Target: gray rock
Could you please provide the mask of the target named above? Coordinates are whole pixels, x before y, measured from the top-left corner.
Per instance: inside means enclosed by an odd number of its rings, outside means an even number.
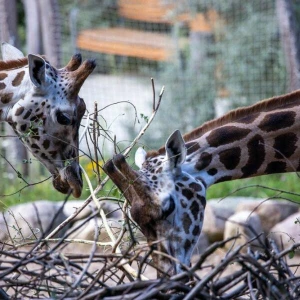
[[[98,232],[98,235],[96,241],[103,243],[110,243],[111,239],[108,234],[100,217],[95,217],[84,224],[85,220],[80,220],[75,223],[69,230],[70,233],[67,239],[76,239],[77,241],[72,243],[66,247],[65,252],[89,252],[93,244],[89,243],[85,243],[85,241],[95,241],[95,233]],[[108,218],[107,222],[115,238],[117,238],[123,226],[123,221],[113,218]],[[124,235],[120,244],[120,247],[126,249],[130,242],[130,238],[128,230],[125,235]],[[96,252],[110,252],[112,248],[110,245],[102,245],[98,244]],[[135,229],[134,234],[135,238],[139,241],[144,241],[145,239],[140,231]],[[77,226],[79,228],[71,233]],[[81,242],[77,240],[83,240]]]
[[[34,202],[16,205],[11,207],[4,213],[4,217],[7,223],[7,227],[1,220],[0,223],[1,229],[0,229],[2,241],[8,238],[8,232],[12,240],[18,243],[23,241],[32,239],[34,240],[40,237],[47,231],[48,233],[55,228],[62,222],[66,219],[66,215],[61,210],[59,213],[60,205],[54,202],[43,200]],[[63,235],[66,229],[59,231],[56,237],[59,237]],[[54,220],[54,216],[58,213],[57,217]]]
[[[296,213],[299,209],[299,205],[296,204],[289,201],[279,200],[255,200],[257,201],[243,202],[240,203],[237,208],[237,212],[245,210],[256,212],[259,216],[261,220],[262,227],[265,232],[269,232],[272,227],[279,222],[280,222],[292,214]]]
[[[205,211],[204,216],[204,220],[202,232],[206,234],[208,238],[209,242],[213,242],[222,240],[226,221],[234,212],[235,211],[231,207],[227,207],[225,200],[220,202],[214,201],[208,201]]]
[[[122,203],[118,204],[113,202],[105,201],[104,201],[102,205],[104,205],[102,207],[104,211],[108,218],[117,218],[121,219],[122,217],[121,207]],[[71,216],[74,212],[84,204],[85,200],[70,200],[72,201],[67,201],[67,202],[64,206],[64,213],[67,217]],[[75,221],[85,219],[95,211],[96,211],[96,207],[93,201],[87,206],[72,220]],[[62,202],[58,202],[62,205],[64,203]]]
[[[297,212],[274,226],[270,231],[270,236],[275,239],[275,240],[280,248],[286,249],[290,247],[294,244],[300,242],[300,212]],[[300,255],[299,249],[296,253],[296,254]]]
[[[211,199],[210,198],[209,203],[221,205],[221,203],[227,208],[233,210],[231,211],[236,211],[238,207],[239,207],[241,203],[245,203],[245,204],[254,202],[257,203],[257,201],[261,201],[264,199],[252,197],[242,197],[238,196],[236,197],[227,197],[219,199]],[[246,210],[248,210],[247,208]]]
[[[4,214],[2,211],[0,214],[0,241],[4,241],[7,240],[8,235],[7,234],[6,225],[4,219]]]
[[[242,211],[236,213],[229,218],[225,223],[224,238],[225,239],[236,236],[236,235],[240,234],[240,237],[236,239],[231,242],[226,243],[225,248],[229,249],[233,246],[235,247],[244,245],[249,242],[263,232],[260,219],[258,215],[254,212],[248,211]],[[246,245],[242,250],[246,253],[248,246],[251,246],[252,250],[259,250],[264,244],[264,236],[260,236],[258,239],[254,239],[251,243]]]

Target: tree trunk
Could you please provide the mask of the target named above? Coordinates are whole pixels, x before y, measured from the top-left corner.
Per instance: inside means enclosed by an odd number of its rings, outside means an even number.
[[[51,63],[56,67],[61,67],[61,21],[60,17],[58,1],[56,0],[49,0],[47,1],[39,1],[40,8],[42,29],[43,45],[44,52]]]
[[[17,30],[17,19],[16,0],[0,0],[0,38],[1,42],[7,42],[19,48],[19,40]],[[27,176],[29,175],[29,169],[28,164],[24,164],[22,160],[28,160],[28,153],[26,149],[19,139],[15,138],[11,140],[9,147],[9,151],[4,151],[5,155],[8,160],[12,162],[16,162],[22,166],[22,175]],[[12,128],[6,123],[5,130],[7,135],[14,135]]]
[[[0,0],[0,36],[1,42],[7,42],[17,47],[19,47],[19,40],[17,32],[17,18],[16,1],[14,0]]]
[[[23,0],[25,9],[26,19],[27,52],[30,53],[41,54],[45,54],[48,60],[56,67],[61,67],[61,29],[60,22],[59,5],[57,0],[49,0],[45,1],[37,0]]]
[[[277,12],[279,26],[282,45],[285,54],[288,77],[287,87],[289,92],[296,90],[300,88],[300,42],[300,32],[297,25],[296,21],[295,12],[293,6],[292,0],[276,0]]]
[[[23,0],[24,7],[25,11],[26,21],[26,29],[27,49],[27,53],[42,54],[43,54],[42,43],[41,25],[40,22],[40,13],[39,9],[38,0]],[[48,2],[46,1],[41,1],[44,2]]]

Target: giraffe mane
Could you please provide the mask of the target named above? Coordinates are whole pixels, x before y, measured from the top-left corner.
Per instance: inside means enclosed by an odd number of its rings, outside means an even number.
[[[1,61],[0,59],[0,71],[11,70],[11,69],[20,68],[26,66],[28,63],[28,58],[24,57],[26,58],[16,59],[18,60]]]
[[[184,135],[183,136],[185,142],[190,142],[201,137],[202,135],[211,130],[216,128],[238,120],[255,113],[272,111],[279,108],[300,105],[300,89],[292,93],[263,100],[253,105],[236,109],[229,112],[223,116],[206,122],[192,131]],[[165,148],[164,146],[155,151],[151,151],[147,152],[147,157],[153,157],[165,154]]]

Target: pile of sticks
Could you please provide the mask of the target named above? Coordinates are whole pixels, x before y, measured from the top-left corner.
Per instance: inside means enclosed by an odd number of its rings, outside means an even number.
[[[294,244],[291,248],[281,251],[272,240],[268,240],[262,251],[253,253],[250,249],[247,253],[241,252],[242,245],[228,251],[219,265],[213,266],[207,264],[208,257],[212,255],[235,237],[212,245],[199,257],[194,265],[183,273],[170,277],[166,275],[159,279],[147,280],[141,277],[146,265],[151,265],[150,252],[138,247],[130,247],[128,251],[121,254],[109,254],[97,253],[94,247],[90,254],[62,254],[63,247],[67,243],[63,240],[46,244],[43,248],[38,247],[42,241],[37,241],[33,246],[26,249],[18,250],[13,245],[3,244],[1,251],[0,279],[1,299],[52,299],[177,299],[300,299],[300,278],[294,274],[300,264],[292,266],[288,264],[289,257],[299,250],[300,244]],[[137,274],[135,279],[124,267],[125,263],[136,267]],[[234,264],[236,269],[228,275],[223,275]],[[210,269],[200,278],[198,274],[203,269]]]

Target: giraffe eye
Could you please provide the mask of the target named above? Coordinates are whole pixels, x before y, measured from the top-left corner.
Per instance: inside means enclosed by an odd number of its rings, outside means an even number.
[[[72,121],[70,117],[65,114],[59,111],[56,114],[58,123],[62,125],[71,125]]]

